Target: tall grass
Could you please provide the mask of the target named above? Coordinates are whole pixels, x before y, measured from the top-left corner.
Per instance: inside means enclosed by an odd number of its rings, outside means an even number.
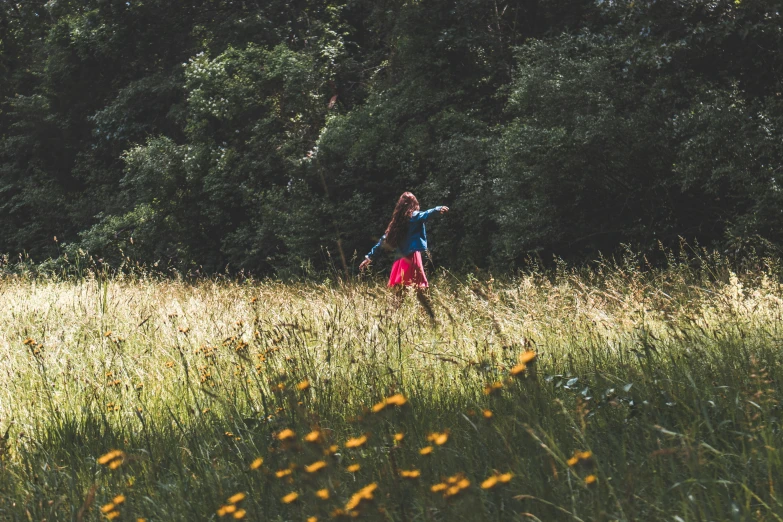
[[[0,520],[23,520],[300,520],[355,516],[380,520],[781,520],[781,339],[783,291],[777,266],[770,262],[732,273],[724,258],[703,256],[670,260],[666,269],[643,269],[635,258],[579,270],[534,271],[496,281],[486,274],[461,279],[445,272],[434,275],[431,295],[437,322],[431,321],[411,294],[398,303],[379,282],[285,284],[267,281],[157,279],[145,273],[112,276],[88,271],[75,278],[7,274],[0,282],[0,437]],[[522,370],[520,355],[536,356]]]

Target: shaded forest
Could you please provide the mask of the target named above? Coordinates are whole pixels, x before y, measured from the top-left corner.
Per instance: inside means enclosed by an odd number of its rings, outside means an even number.
[[[435,263],[450,267],[515,267],[529,257],[582,259],[613,252],[623,243],[644,252],[685,239],[731,251],[754,245],[783,246],[783,28],[780,2],[739,0],[703,2],[544,0],[189,0],[0,0],[0,254],[28,253],[34,260],[91,254],[113,264],[128,259],[186,270],[245,270],[260,274],[322,266],[364,254],[383,231],[398,194],[413,190],[424,206],[450,205],[452,213],[431,225]]]

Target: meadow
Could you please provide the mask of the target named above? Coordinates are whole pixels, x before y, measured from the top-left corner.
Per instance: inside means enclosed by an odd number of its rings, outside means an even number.
[[[0,280],[0,521],[326,520],[348,518],[395,521],[510,520],[632,521],[783,520],[783,437],[780,432],[782,272],[775,260],[757,260],[738,267],[719,255],[692,251],[653,269],[637,257],[580,268],[533,269],[500,279],[483,272],[459,276],[440,270],[431,275],[434,322],[410,294],[397,301],[385,288],[381,276],[360,280],[286,283],[253,279],[161,277],[144,271],[109,275],[98,270],[59,276],[8,270]]]

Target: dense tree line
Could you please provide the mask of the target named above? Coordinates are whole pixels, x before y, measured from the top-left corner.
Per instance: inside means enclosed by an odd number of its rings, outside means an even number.
[[[769,0],[670,1],[560,0],[50,0],[0,1],[0,253],[28,252],[36,259],[88,252],[114,263],[124,257],[186,269],[245,269],[258,273],[320,265],[364,253],[382,232],[398,194],[412,189],[424,205],[447,204],[453,209],[448,219],[433,223],[437,263],[449,266],[511,266],[534,254],[582,258],[629,244],[644,250],[685,238],[733,248],[758,240],[783,245],[783,28],[780,2]]]

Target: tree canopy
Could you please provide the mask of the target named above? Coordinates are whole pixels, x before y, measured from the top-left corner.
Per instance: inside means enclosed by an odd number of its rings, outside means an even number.
[[[643,250],[684,238],[730,248],[757,241],[783,245],[783,54],[783,27],[778,0],[749,0],[661,2],[657,0],[347,0],[331,2],[308,0],[27,0],[23,2],[0,0],[0,253],[28,252],[36,260],[87,251],[111,262],[127,257],[184,269],[241,270],[262,273],[326,264],[331,256],[364,254],[383,231],[399,193],[412,190],[426,207],[444,203],[453,209],[448,218],[434,223],[433,254],[439,264],[452,267],[513,267],[532,254],[584,259],[628,243]]]

